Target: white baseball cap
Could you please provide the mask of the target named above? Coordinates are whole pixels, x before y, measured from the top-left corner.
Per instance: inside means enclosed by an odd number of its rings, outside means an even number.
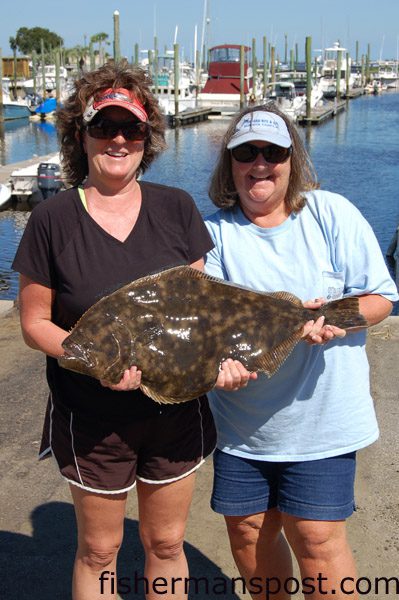
[[[248,113],[243,116],[241,120],[237,123],[235,131],[227,145],[227,149],[231,149],[246,142],[257,141],[263,141],[272,143],[282,147],[287,148],[293,144],[285,122],[280,116],[274,113],[260,110]]]

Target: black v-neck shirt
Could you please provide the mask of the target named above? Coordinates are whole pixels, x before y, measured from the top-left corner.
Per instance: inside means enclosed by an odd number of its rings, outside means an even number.
[[[52,321],[66,330],[70,330],[83,313],[99,299],[135,279],[173,266],[193,263],[202,257],[214,246],[191,196],[181,189],[140,181],[142,202],[138,218],[128,237],[122,242],[105,231],[90,215],[84,207],[77,188],[72,188],[42,202],[32,211],[12,266],[16,270],[34,281],[55,291],[55,299],[52,309]],[[129,392],[114,392],[104,387],[95,379],[60,368],[56,360],[47,356],[47,370],[48,380],[54,399],[69,407],[83,412],[100,414],[111,411],[119,415],[127,414],[139,417],[158,412],[159,406],[139,391]]]

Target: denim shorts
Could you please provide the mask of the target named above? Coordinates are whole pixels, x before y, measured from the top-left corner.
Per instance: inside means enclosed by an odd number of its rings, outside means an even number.
[[[356,452],[324,459],[295,462],[272,462],[249,459],[225,453],[217,449],[214,454],[214,479],[211,506],[214,511],[227,516],[243,516],[263,512],[276,507],[279,511],[301,518],[313,520],[342,520],[350,516],[355,509],[354,496],[354,485],[356,461]]]

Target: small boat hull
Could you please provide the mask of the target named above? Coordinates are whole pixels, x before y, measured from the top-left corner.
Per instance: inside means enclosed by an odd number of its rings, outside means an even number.
[[[14,103],[3,103],[3,120],[10,120],[23,118],[27,118],[32,115],[30,108],[25,104],[16,102]]]

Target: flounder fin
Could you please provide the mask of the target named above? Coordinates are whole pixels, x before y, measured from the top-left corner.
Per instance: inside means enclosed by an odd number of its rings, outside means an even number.
[[[279,299],[288,301],[292,303],[297,306],[299,306],[303,309],[303,304],[302,302],[298,297],[291,293],[283,291],[280,291],[276,292],[265,292],[265,295]]]
[[[359,301],[358,297],[349,297],[327,302],[317,312],[319,313],[316,318],[321,315],[325,315],[325,323],[328,324],[335,325],[343,329],[348,329],[358,327],[367,327],[368,325],[367,321],[361,313],[359,313]]]
[[[261,371],[266,373],[267,376],[270,377],[275,374],[291,353],[295,346],[302,339],[302,328],[301,328],[295,332],[287,339],[265,354],[258,357],[251,365],[251,370]]]
[[[191,400],[193,398],[187,398],[183,400],[180,398],[170,397],[162,395],[156,392],[149,387],[144,384],[140,384],[140,388],[142,392],[153,400],[161,404],[173,404],[180,403]]]

